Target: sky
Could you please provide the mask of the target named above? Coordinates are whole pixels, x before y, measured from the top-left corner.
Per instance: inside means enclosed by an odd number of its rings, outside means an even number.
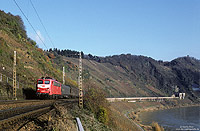
[[[125,54],[129,53],[133,55],[142,55],[154,58],[154,59],[159,60],[170,61],[178,57],[186,56],[188,55],[200,59],[200,0],[31,0],[37,11],[50,37],[51,41],[49,39],[32,6],[31,5],[30,0],[15,0],[18,4],[35,29],[37,33],[44,42],[46,47],[44,45],[31,27],[14,2],[14,0],[0,0],[0,10],[4,10],[7,14],[9,12],[15,15],[20,15],[23,20],[29,37],[36,41],[39,47],[45,50],[55,47],[59,49],[69,49],[78,51],[82,51],[86,54],[90,54],[100,56],[107,56]]]

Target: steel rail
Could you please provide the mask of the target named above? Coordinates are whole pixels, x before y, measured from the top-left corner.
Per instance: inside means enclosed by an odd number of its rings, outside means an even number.
[[[11,117],[7,119],[5,119],[0,121],[0,130],[15,129],[17,129],[25,123],[29,121],[29,120],[37,117],[45,113],[46,113],[51,110],[51,107],[46,107],[44,108],[32,111],[18,115]]]
[[[11,109],[3,110],[0,111],[0,120],[2,120],[13,116],[21,114],[35,110],[47,107],[52,106],[52,103],[48,103],[50,104],[40,105],[28,106],[24,107],[20,107]]]
[[[41,100],[0,100],[0,105],[14,104],[25,103],[29,103],[34,102],[32,103],[37,102],[41,102]]]
[[[35,118],[45,113],[46,113],[52,109],[53,103],[49,104],[36,106],[31,106],[27,107],[17,108],[6,110],[0,111],[0,130],[15,129],[17,129],[25,123],[31,119]]]
[[[19,129],[33,119],[38,117],[48,112],[53,109],[53,107],[57,105],[57,104],[62,105],[66,104],[70,102],[75,102],[78,100],[73,100],[74,99],[70,100],[61,100],[51,101],[51,102],[46,104],[40,103],[37,104],[39,105],[35,105],[29,106],[19,107],[11,109],[0,110],[0,130],[8,130],[12,129],[13,130],[17,130]]]

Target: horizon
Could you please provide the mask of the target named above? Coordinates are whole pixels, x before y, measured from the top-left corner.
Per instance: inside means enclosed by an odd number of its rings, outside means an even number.
[[[86,53],[85,53],[82,51],[84,54],[85,55],[89,55],[89,54],[93,56],[100,57],[104,57],[102,58],[116,56],[125,55],[140,56],[147,57],[153,59],[157,61],[170,62],[176,59],[181,58],[187,57],[196,59],[200,61],[200,59],[194,57],[189,55],[184,56],[180,56],[168,61],[167,59],[166,61],[161,59],[156,59],[152,57],[143,55],[140,55],[128,53],[117,54],[105,56],[98,56],[88,53],[90,54]],[[56,48],[56,49],[61,51],[62,50],[71,50],[69,49],[62,49]],[[73,50],[70,51],[74,51],[78,52],[79,51]],[[52,49],[53,51],[53,48],[49,48]],[[46,51],[45,49],[44,51]]]
[[[52,40],[57,49],[61,49],[77,50],[82,51],[86,54],[90,54],[101,57],[124,54],[140,55],[150,57],[156,60],[170,61],[174,59],[188,55],[197,59],[200,60],[200,55],[199,51],[200,47],[199,40],[200,42],[200,9],[198,8],[200,5],[200,1],[196,0],[186,1],[174,0],[164,1],[154,0],[150,1],[146,0],[142,1],[124,1],[118,0],[104,1],[89,1],[91,0],[81,1],[49,1],[45,0],[41,1],[36,0],[32,0],[33,5],[34,5]],[[16,1],[22,9],[26,16],[35,28],[38,34],[42,39],[48,48],[54,48],[51,42],[45,32],[29,0],[28,1],[22,0],[23,1],[16,0]],[[28,37],[36,41],[38,46],[44,50],[47,50],[32,29],[20,11],[12,0],[8,1],[1,1],[0,9],[8,13],[21,16],[25,25]]]

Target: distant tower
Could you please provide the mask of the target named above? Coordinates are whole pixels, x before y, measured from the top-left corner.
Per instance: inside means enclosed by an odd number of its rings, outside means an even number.
[[[81,51],[79,54],[79,77],[78,81],[79,87],[79,107],[82,108],[83,108],[83,96],[82,83],[82,60]]]
[[[16,51],[14,51],[14,58],[13,71],[13,98],[16,99],[17,99],[16,94],[16,83],[17,85],[16,80]]]

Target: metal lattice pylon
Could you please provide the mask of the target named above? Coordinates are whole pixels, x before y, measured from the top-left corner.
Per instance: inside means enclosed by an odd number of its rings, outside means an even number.
[[[63,67],[63,86],[65,83],[65,67]]]
[[[79,85],[79,107],[83,108],[83,96],[82,83],[82,60],[81,51],[79,54],[79,77],[78,81]]]
[[[16,99],[17,99],[16,94],[16,84],[17,86],[16,79],[16,51],[14,51],[14,58],[13,71],[13,98]]]

